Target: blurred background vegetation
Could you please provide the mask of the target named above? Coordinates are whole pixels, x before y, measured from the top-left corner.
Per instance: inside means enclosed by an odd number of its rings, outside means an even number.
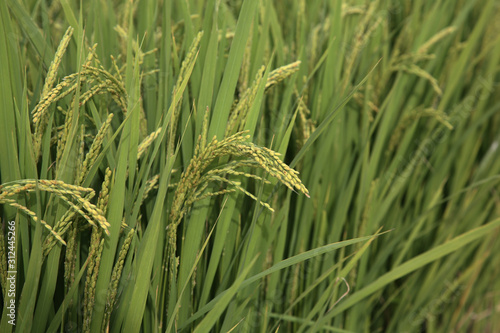
[[[0,137],[0,279],[2,290],[1,332],[120,332],[196,331],[203,332],[499,332],[500,266],[499,248],[500,202],[499,116],[500,9],[496,0],[377,1],[347,0],[242,0],[62,1],[8,0],[0,2]],[[8,271],[16,271],[16,296],[9,296]],[[13,298],[16,305],[16,326],[10,325],[7,306]],[[9,239],[9,221],[15,221],[15,244]],[[15,267],[10,267],[9,252],[16,252]]]

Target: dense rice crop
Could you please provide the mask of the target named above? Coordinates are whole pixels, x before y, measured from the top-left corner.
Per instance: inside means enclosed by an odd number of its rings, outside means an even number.
[[[215,0],[58,1],[6,0],[0,2],[0,278],[2,300],[0,332],[177,332],[496,332],[500,330],[500,241],[500,156],[498,151],[500,120],[500,10],[498,0],[465,1]]]

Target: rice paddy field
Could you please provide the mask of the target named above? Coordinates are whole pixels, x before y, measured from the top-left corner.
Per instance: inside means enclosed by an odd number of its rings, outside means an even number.
[[[500,33],[500,2],[493,0],[396,1],[392,0],[125,0],[5,0],[0,2],[0,231],[1,332],[500,332],[500,323]]]

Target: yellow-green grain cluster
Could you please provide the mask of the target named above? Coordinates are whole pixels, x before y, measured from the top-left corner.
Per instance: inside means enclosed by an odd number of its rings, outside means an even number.
[[[92,317],[93,309],[95,302],[95,292],[102,254],[104,243],[104,239],[101,238],[101,232],[98,228],[94,227],[91,236],[91,242],[89,251],[87,275],[85,283],[84,307],[83,320],[83,332],[90,332],[90,325]]]
[[[303,93],[301,97],[299,93],[296,89],[295,93],[298,98],[297,113],[297,117],[295,129],[295,133],[297,134],[297,143],[301,148],[309,138],[316,128],[314,121],[311,118],[311,112],[307,105],[308,97],[306,89]]]
[[[253,104],[257,94],[260,83],[262,81],[265,68],[266,67],[262,66],[257,73],[251,87],[245,90],[245,92],[232,111],[228,122],[226,126],[226,130],[225,135],[226,137],[234,133],[235,131],[242,130],[246,120],[248,112]]]
[[[203,31],[200,31],[196,36],[192,42],[190,47],[182,63],[178,78],[175,85],[173,89],[173,109],[168,129],[169,131],[169,151],[173,152],[176,141],[176,137],[177,127],[179,121],[180,113],[181,98],[176,99],[176,94],[189,69],[193,64],[197,57],[198,53],[198,47],[200,43],[201,39],[203,35]]]
[[[160,127],[149,135],[140,143],[138,147],[137,158],[138,159],[145,153],[148,148],[160,134],[162,130],[162,128]]]
[[[59,67],[62,57],[65,52],[71,38],[73,32],[73,28],[69,27],[63,37],[55,54],[55,56],[49,68],[45,82],[40,97],[40,101],[36,107],[32,110],[33,122],[35,129],[33,138],[35,157],[37,160],[39,156],[43,133],[46,127],[49,117],[47,110],[50,104],[54,102],[58,97],[63,88],[69,86],[71,83],[59,84],[55,89],[51,89],[56,79],[57,71]]]
[[[103,213],[106,213],[107,208],[108,204],[109,195],[112,172],[110,168],[108,168],[110,167],[106,168],[105,177],[101,187],[101,191],[100,191],[98,199],[97,206]]]
[[[243,57],[243,61],[242,65],[241,72],[238,79],[238,90],[241,97],[248,88],[248,84],[250,72],[250,68],[252,48],[252,41],[253,29],[250,30],[250,35],[248,39],[245,47],[245,51]]]
[[[104,316],[102,323],[102,328],[104,332],[108,327],[111,314],[116,303],[116,299],[118,287],[126,257],[127,255],[135,233],[135,229],[131,229],[124,240],[122,247],[118,255],[118,258],[113,269],[109,289],[108,287],[107,297],[105,305]]]
[[[71,30],[69,28],[67,33],[62,41],[49,72],[39,101],[32,111],[35,128],[33,139],[35,158],[38,159],[41,153],[42,138],[48,117],[48,111],[50,106],[57,103],[80,88],[89,88],[82,91],[78,101],[72,100],[65,114],[65,122],[57,136],[57,140],[58,144],[56,161],[59,162],[65,147],[69,132],[73,122],[74,103],[79,103],[80,107],[84,105],[92,98],[97,95],[108,93],[120,108],[125,115],[127,108],[127,94],[118,68],[116,76],[104,69],[95,55],[96,44],[91,48],[80,72],[68,75],[58,84],[52,88],[59,63],[71,36]],[[102,139],[111,120],[108,118],[96,139]],[[99,146],[99,140],[97,140],[95,149]],[[92,62],[95,62],[96,66],[92,66]],[[85,166],[81,170],[86,171]],[[62,110],[59,105],[57,109]],[[94,148],[93,153],[97,152]],[[92,153],[89,157],[93,157]]]
[[[284,80],[292,75],[297,72],[300,68],[301,61],[297,61],[281,67],[280,67],[270,72],[267,79],[265,88],[267,89],[276,84]]]
[[[280,160],[279,154],[265,147],[260,147],[248,141],[249,136],[244,132],[239,132],[220,141],[214,137],[204,150],[197,150],[198,154],[194,156],[187,168],[182,175],[175,193],[170,214],[170,224],[176,227],[187,212],[192,203],[206,196],[205,192],[210,182],[221,182],[226,183],[248,195],[250,194],[235,182],[224,177],[227,175],[235,175],[265,181],[259,176],[236,170],[240,167],[256,167],[264,170],[290,189],[299,191],[309,197],[308,191],[298,177],[298,172],[292,169]],[[243,160],[232,161],[220,167],[205,172],[215,159],[224,156],[228,156],[232,158],[243,158]],[[198,146],[203,141],[199,135]],[[249,195],[252,199],[256,199],[253,195]],[[265,206],[270,208],[267,204],[261,203]]]
[[[78,226],[75,224],[73,224],[72,232],[70,234],[67,244],[65,253],[64,270],[64,277],[65,291],[67,292],[73,283],[74,283],[75,277],[76,262],[78,253],[77,252],[78,244],[77,240]]]
[[[84,160],[78,177],[77,184],[82,184],[84,180],[90,169],[95,162],[98,156],[104,140],[114,115],[110,113],[105,121],[102,125],[94,139],[89,151],[86,155],[85,160]]]
[[[226,194],[238,190],[271,211],[273,210],[268,203],[262,201],[242,187],[241,182],[227,178],[231,176],[250,178],[258,180],[265,184],[270,183],[260,176],[248,172],[241,169],[250,167],[262,169],[291,189],[299,191],[309,197],[308,191],[298,177],[298,172],[292,169],[282,162],[278,154],[270,149],[258,146],[248,141],[249,137],[245,132],[238,132],[220,141],[215,137],[206,145],[206,132],[208,120],[208,110],[207,110],[201,136],[199,136],[194,155],[186,169],[181,176],[174,195],[169,217],[169,223],[167,227],[167,244],[165,248],[165,254],[169,264],[169,282],[174,284],[177,274],[178,259],[176,255],[177,241],[177,228],[193,204],[197,201],[214,196]],[[212,164],[221,157],[228,157],[232,160],[216,167],[209,169]],[[212,191],[208,190],[209,185],[216,183],[223,184],[228,187]]]
[[[71,209],[78,213],[88,221],[91,225],[95,225],[95,221],[107,234],[109,225],[102,211],[89,201],[95,194],[93,189],[69,184],[56,180],[43,180],[22,180],[6,184],[1,188],[0,199],[0,203],[5,203],[10,205],[23,211],[31,217],[34,221],[38,221],[36,214],[27,208],[17,203],[12,197],[23,192],[32,192],[39,190],[55,194],[59,198],[63,200]],[[59,234],[55,233],[51,226],[45,223],[42,219],[41,222],[61,243],[66,244]]]

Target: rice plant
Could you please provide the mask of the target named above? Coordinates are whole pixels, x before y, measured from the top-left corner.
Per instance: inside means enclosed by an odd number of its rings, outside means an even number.
[[[57,1],[0,1],[0,237],[1,332],[399,332],[495,332],[500,330],[499,273],[500,180],[499,131],[500,10],[497,0],[451,1],[243,0]]]

